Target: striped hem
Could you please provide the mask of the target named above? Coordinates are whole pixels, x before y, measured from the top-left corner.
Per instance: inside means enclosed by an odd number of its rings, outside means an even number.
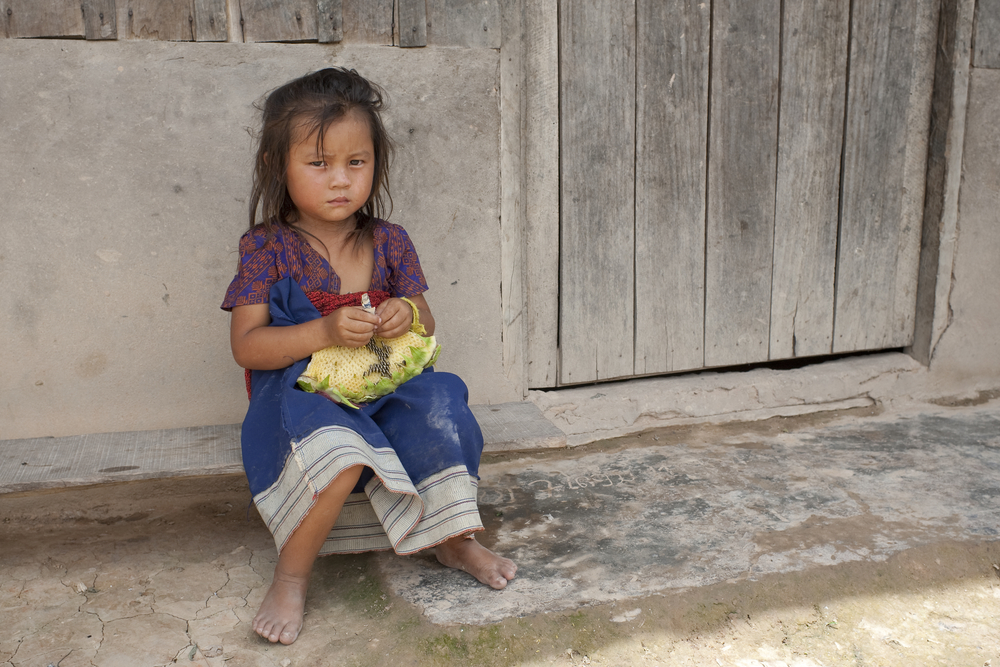
[[[365,492],[351,494],[345,503],[337,522],[320,551],[320,555],[339,554],[392,549],[401,554],[409,554],[428,548],[460,534],[483,530],[476,501],[477,481],[463,465],[454,466],[430,476],[414,487],[393,449],[372,447],[354,431],[338,426],[331,426],[316,431],[291,446],[293,450],[275,484],[253,497],[257,508],[273,536],[279,552],[314,504],[317,495],[347,468],[362,465],[372,468],[376,476],[365,486]]]

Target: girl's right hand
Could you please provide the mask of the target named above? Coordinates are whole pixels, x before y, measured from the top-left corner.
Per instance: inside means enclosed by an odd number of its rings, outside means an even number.
[[[333,345],[355,348],[366,345],[370,340],[381,323],[381,318],[376,315],[366,312],[363,308],[352,306],[338,308],[329,315],[322,318]]]
[[[334,311],[331,315],[295,325],[276,327],[270,326],[269,307],[267,303],[233,307],[230,336],[234,358],[239,365],[245,368],[261,370],[271,370],[285,368],[321,349],[334,345],[349,347],[359,347],[367,344],[380,322],[380,318],[357,307],[344,307]]]

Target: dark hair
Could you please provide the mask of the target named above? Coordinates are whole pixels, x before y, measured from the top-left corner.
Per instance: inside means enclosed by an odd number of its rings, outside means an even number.
[[[291,81],[272,91],[258,107],[262,115],[260,132],[257,136],[257,147],[249,209],[249,220],[251,229],[257,224],[259,208],[261,222],[269,233],[275,223],[295,228],[295,207],[288,193],[286,174],[289,153],[295,133],[303,130],[306,136],[318,131],[318,144],[322,146],[325,132],[331,124],[352,113],[358,113],[368,124],[374,149],[374,171],[371,191],[367,200],[356,215],[357,226],[351,235],[357,245],[370,236],[378,218],[389,217],[392,201],[388,188],[388,170],[393,157],[394,147],[379,114],[386,107],[387,98],[381,88],[365,79],[354,70],[342,68],[326,68]]]

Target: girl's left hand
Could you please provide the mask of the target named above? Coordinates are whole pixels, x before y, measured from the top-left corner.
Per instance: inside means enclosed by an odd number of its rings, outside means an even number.
[[[379,336],[390,339],[403,335],[410,330],[413,317],[413,312],[409,304],[399,298],[391,298],[378,305],[375,314],[381,318],[381,323],[375,332]]]

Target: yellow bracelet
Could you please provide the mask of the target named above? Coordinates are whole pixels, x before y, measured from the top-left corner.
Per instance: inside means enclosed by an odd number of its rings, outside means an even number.
[[[416,305],[409,299],[405,297],[400,298],[411,307],[413,316],[410,330],[422,336],[427,336],[426,328],[419,322],[419,311]]]

